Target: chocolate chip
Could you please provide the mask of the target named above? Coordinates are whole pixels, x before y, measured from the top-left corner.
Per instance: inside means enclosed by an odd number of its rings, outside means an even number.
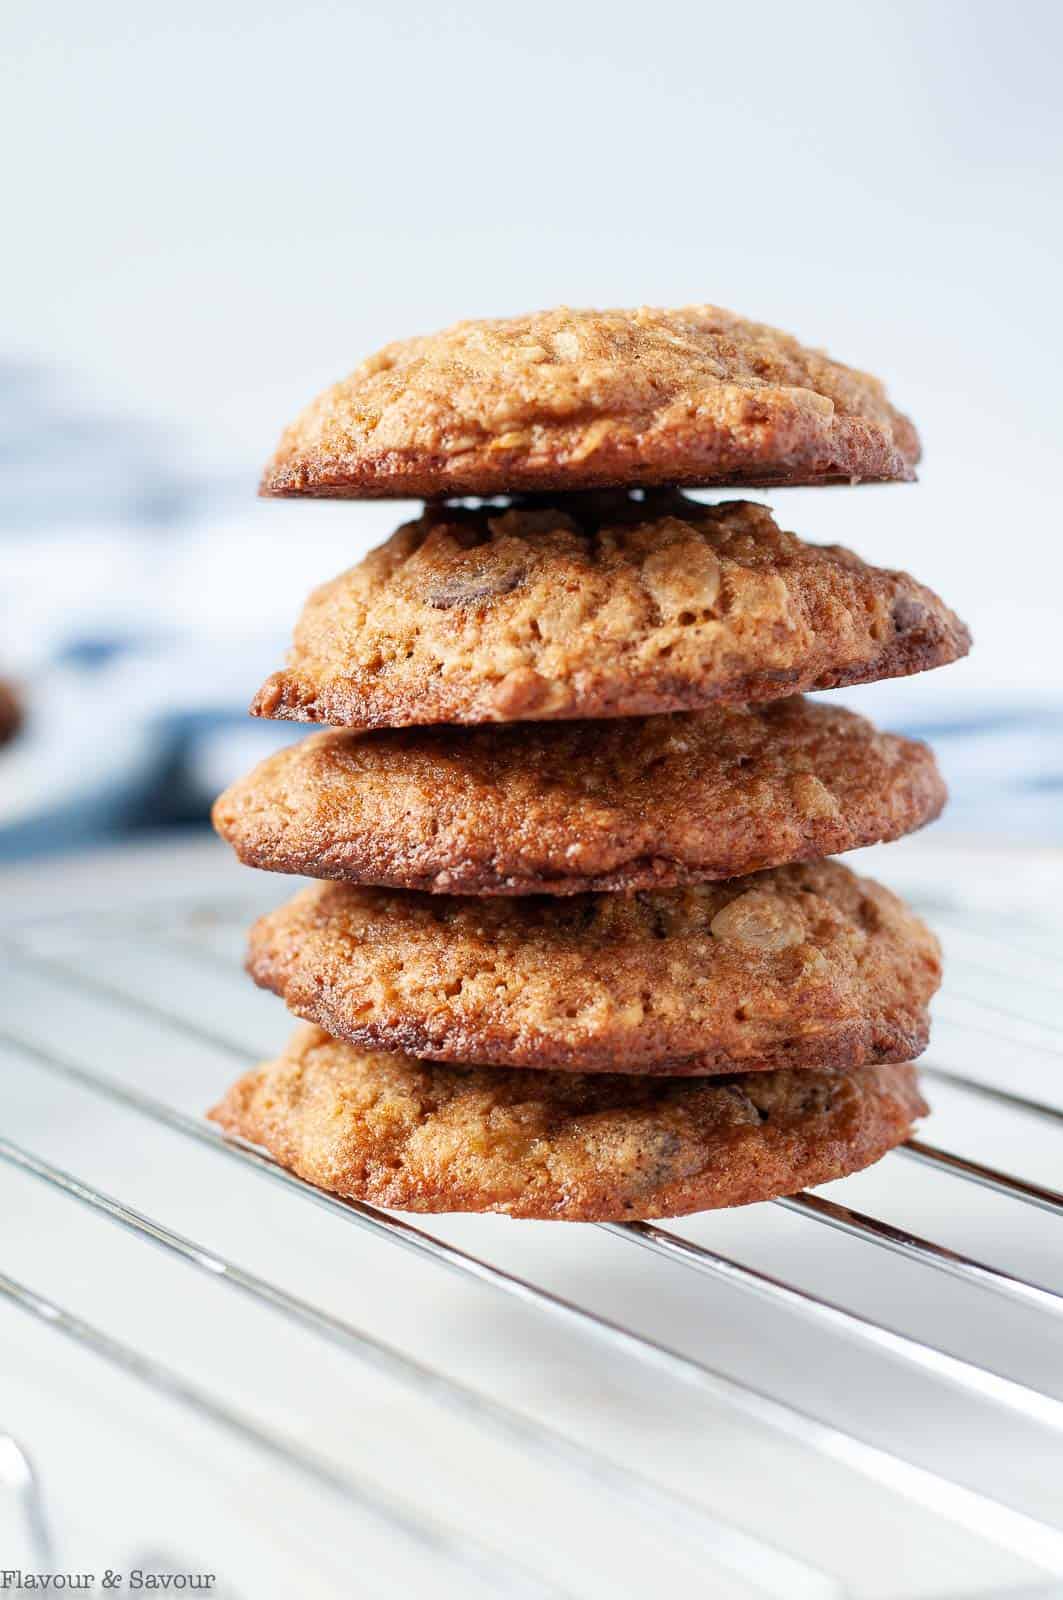
[[[517,588],[524,579],[524,570],[520,567],[513,567],[496,572],[482,571],[452,574],[428,590],[427,601],[434,609],[449,609],[457,606],[474,605],[510,592]]]
[[[907,597],[900,597],[893,603],[891,614],[896,631],[902,633],[918,628],[925,620],[927,613],[924,605]]]
[[[654,1131],[653,1135],[644,1135],[642,1139],[642,1169],[641,1178],[644,1186],[653,1187],[668,1179],[681,1148],[680,1140],[674,1129],[662,1128]]]
[[[654,939],[661,940],[668,938],[670,931],[668,917],[660,900],[652,893],[641,891],[635,894],[635,900],[644,913],[649,931]]]

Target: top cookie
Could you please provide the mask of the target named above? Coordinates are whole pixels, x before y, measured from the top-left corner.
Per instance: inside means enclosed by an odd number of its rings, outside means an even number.
[[[835,361],[776,329],[706,305],[670,310],[554,310],[513,318],[461,322],[439,333],[389,344],[313,402],[285,432],[261,482],[264,495],[430,498],[668,484],[692,486],[809,484],[843,480],[912,480],[921,449],[913,424],[890,404],[880,381]]]
[[[312,593],[297,626],[287,668],[268,679],[251,706],[254,715],[362,727],[553,720],[639,715],[762,700],[916,672],[955,660],[969,648],[968,630],[938,598],[906,574],[872,567],[841,547],[809,545],[778,529],[767,508],[738,500],[709,507],[674,491],[647,491],[643,499],[627,494],[573,496],[553,505],[430,509],[349,571]]]

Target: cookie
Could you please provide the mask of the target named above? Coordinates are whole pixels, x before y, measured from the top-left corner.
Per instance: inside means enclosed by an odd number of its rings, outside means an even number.
[[[621,486],[806,484],[836,481],[913,479],[921,448],[913,424],[890,404],[880,381],[804,346],[788,334],[710,305],[670,310],[554,310],[515,318],[461,322],[437,334],[389,344],[314,401],[285,432],[261,482],[264,495],[439,498]]]
[[[907,1138],[914,1120],[927,1112],[912,1066],[873,1065],[846,1073],[778,1071],[711,1079],[677,1079],[505,1071],[442,1066],[401,1055],[368,1053],[308,1026],[297,1031],[283,1056],[240,1079],[210,1115],[228,1132],[261,1146],[306,1181],[349,1198],[412,1212],[501,1212],[515,1217],[579,1221],[664,1217],[764,1200],[836,1179],[872,1163]]]
[[[320,733],[272,755],[222,795],[213,808],[214,825],[244,863],[269,870],[397,888],[480,895],[578,892],[660,887],[733,877],[788,862],[808,860],[901,836],[933,819],[943,807],[946,791],[930,749],[923,743],[884,733],[850,711],[797,697],[756,706],[725,706],[661,717],[590,722]]]
[[[353,1043],[452,1062],[573,1071],[697,1075],[793,1066],[837,1069],[913,1058],[926,1046],[927,1005],[940,980],[940,948],[931,932],[891,892],[831,861],[821,861],[690,888],[614,894],[476,900],[328,883],[314,885],[254,924],[247,966],[255,982],[281,995],[292,1012]]]
[[[286,668],[266,681],[251,709],[258,716],[376,728],[416,724],[597,718],[693,709],[721,701],[743,703],[916,672],[955,660],[970,648],[968,630],[937,597],[906,574],[872,567],[842,547],[809,545],[778,529],[766,507],[741,501],[710,506],[670,493],[575,497],[561,505],[429,509],[356,566],[311,594],[299,622]]]

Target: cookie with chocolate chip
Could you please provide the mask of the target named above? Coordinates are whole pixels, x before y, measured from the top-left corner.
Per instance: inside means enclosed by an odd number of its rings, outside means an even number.
[[[838,1068],[915,1058],[926,1045],[927,1006],[940,981],[940,951],[934,935],[891,892],[832,861],[820,861],[684,889],[476,900],[325,883],[312,886],[254,924],[247,967],[256,982],[280,995],[295,1014],[355,1044],[451,1062],[572,1071],[698,1075],[788,1067]]]
[[[251,708],[259,716],[360,727],[603,718],[751,702],[922,671],[958,659],[970,648],[967,629],[939,598],[906,574],[872,567],[842,547],[809,545],[777,527],[768,508],[743,501],[707,506],[676,494],[581,496],[550,504],[430,508],[356,566],[310,595],[285,668],[267,680]]]
[[[866,1166],[908,1137],[914,1121],[926,1111],[912,1066],[880,1065],[839,1072],[781,1070],[729,1077],[676,1079],[506,1071],[442,1066],[395,1054],[370,1053],[308,1026],[298,1031],[281,1057],[240,1079],[210,1115],[228,1132],[261,1146],[311,1184],[350,1198],[410,1212],[498,1212],[521,1218],[598,1221],[671,1216],[769,1199],[833,1180]]]

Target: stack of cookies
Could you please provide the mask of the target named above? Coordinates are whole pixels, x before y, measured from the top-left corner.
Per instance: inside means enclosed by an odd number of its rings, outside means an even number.
[[[846,549],[805,544],[755,502],[693,500],[684,489],[913,479],[919,440],[876,382],[772,329],[708,306],[673,311],[551,313],[474,323],[386,347],[306,410],[286,432],[264,478],[266,495],[424,498],[424,513],[307,600],[286,666],[259,690],[254,714],[333,726],[271,757],[217,801],[214,824],[246,864],[318,880],[252,929],[248,970],[305,1021],[281,1058],[243,1077],[211,1115],[320,1187],[406,1211],[494,1211],[522,1217],[599,1220],[673,1215],[787,1194],[864,1167],[903,1140],[924,1108],[911,1062],[927,1044],[927,1005],[941,978],[936,939],[894,895],[827,856],[903,835],[937,816],[946,794],[930,750],[803,693],[921,671],[965,655],[969,633],[937,597],[904,573],[872,568]]]

